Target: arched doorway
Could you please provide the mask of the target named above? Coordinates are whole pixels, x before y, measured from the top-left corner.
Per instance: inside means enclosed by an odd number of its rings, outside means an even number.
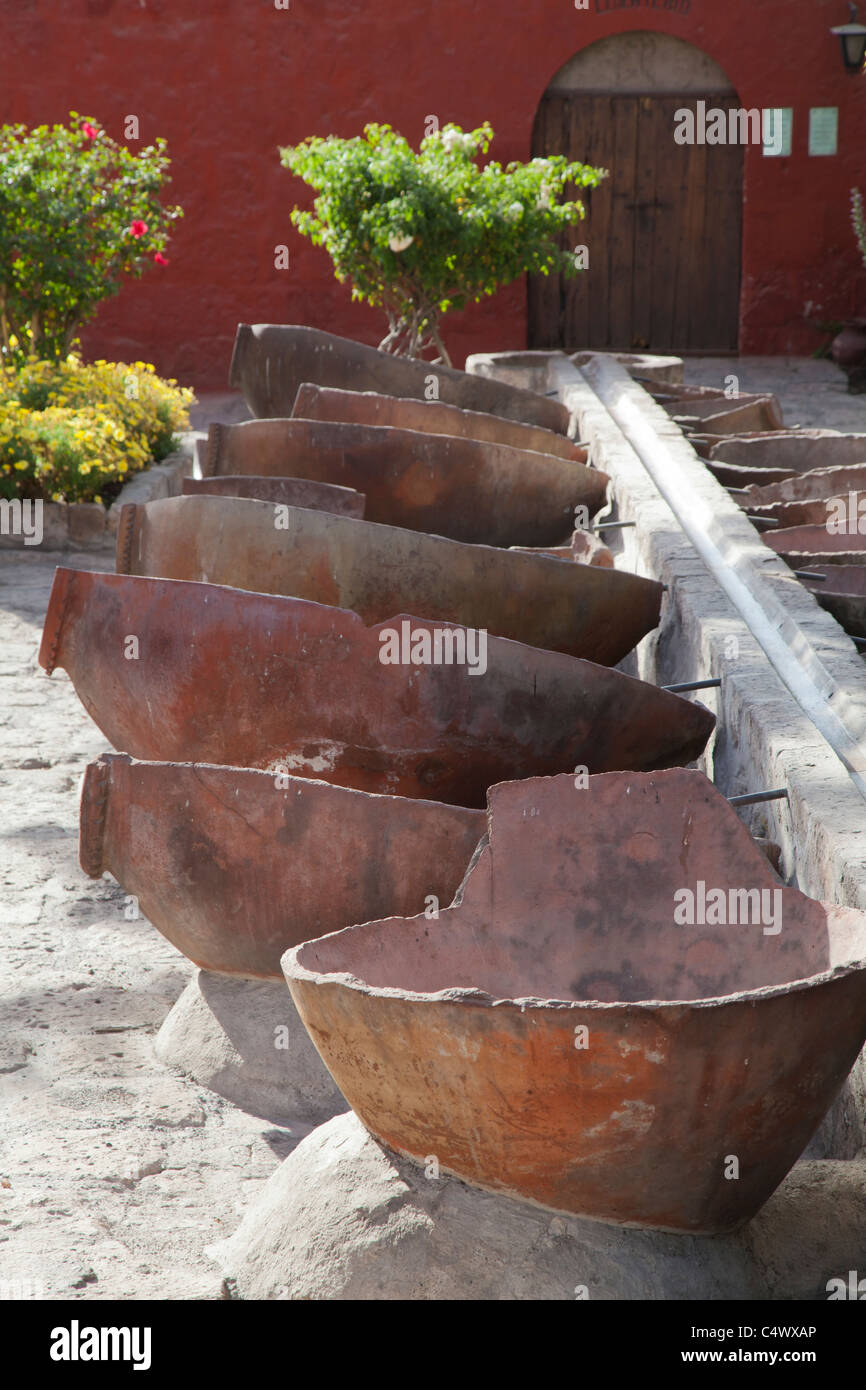
[[[656,33],[634,32],[605,38],[583,49],[557,73],[540,102],[533,133],[532,155],[560,154],[610,170],[610,177],[597,189],[580,193],[589,215],[563,239],[563,246],[587,245],[590,267],[576,277],[530,277],[528,293],[528,341],[531,348],[720,352],[737,351],[741,265],[743,145],[679,145],[674,142],[675,111],[704,99],[709,109],[738,107],[737,95],[724,72],[710,57],[682,40]]]

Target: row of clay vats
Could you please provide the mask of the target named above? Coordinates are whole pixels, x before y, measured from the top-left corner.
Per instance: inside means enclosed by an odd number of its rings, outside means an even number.
[[[709,469],[762,531],[765,543],[785,560],[800,579],[860,647],[866,646],[866,434],[820,429],[785,428],[780,404],[772,394],[740,394],[730,399],[721,388],[644,383],[682,428]]]
[[[854,1062],[866,1035],[866,917],[786,889],[731,807],[701,773],[684,768],[704,750],[715,722],[703,705],[612,669],[659,622],[663,586],[617,569],[588,522],[604,504],[607,480],[567,436],[568,414],[556,400],[438,366],[402,361],[313,329],[240,328],[232,374],[259,419],[210,429],[200,480],[186,480],[183,496],[123,510],[115,575],[58,570],[39,657],[48,672],[60,665],[115,750],[87,768],[81,799],[81,865],[93,877],[109,870],[156,927],[200,969],[159,1035],[159,1055],[252,1109],[287,1123],[316,1124],[351,1106],[374,1137],[392,1150],[478,1185],[563,1212],[686,1233],[726,1231],[754,1214],[800,1155]],[[286,1018],[287,1047],[273,1039]]]

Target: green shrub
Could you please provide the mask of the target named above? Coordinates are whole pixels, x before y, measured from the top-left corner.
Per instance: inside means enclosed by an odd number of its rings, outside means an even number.
[[[153,365],[139,362],[130,365],[100,361],[86,366],[75,353],[62,362],[31,361],[19,369],[0,369],[0,496],[42,498],[49,501],[111,501],[128,477],[171,452],[179,431],[188,427],[188,409],[195,399],[191,391],[156,375]]]
[[[172,221],[183,215],[179,207],[164,207],[159,199],[169,164],[163,139],[135,153],[112,139],[94,122],[71,112],[69,125],[40,126],[31,130],[21,124],[0,127],[0,349],[7,362],[30,355],[61,361],[71,348],[80,325],[94,314],[101,301],[117,293],[124,276],[139,277],[147,266],[168,264],[164,253]]]
[[[359,138],[315,137],[280,151],[283,164],[319,192],[312,211],[293,210],[292,221],[299,230],[330,253],[338,280],[351,282],[353,298],[386,310],[390,330],[379,346],[395,353],[417,357],[431,347],[449,361],[437,324],[441,315],[487,297],[524,274],[576,273],[583,267],[557,243],[563,231],[586,215],[580,201],[558,202],[568,187],[595,187],[607,172],[557,156],[503,166],[492,161],[479,168],[476,158],[487,153],[494,134],[488,123],[466,134],[453,124],[424,138],[417,154],[403,137],[386,125],[370,124]]]

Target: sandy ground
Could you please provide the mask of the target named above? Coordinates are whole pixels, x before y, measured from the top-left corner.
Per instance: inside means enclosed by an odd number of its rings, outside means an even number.
[[[88,880],[77,863],[77,793],[83,767],[107,746],[86,715],[63,671],[48,679],[35,662],[56,556],[0,554],[0,1136],[0,1298],[220,1298],[222,1280],[203,1249],[233,1231],[264,1181],[301,1136],[251,1117],[194,1084],[169,1074],[153,1057],[152,1038],[193,970],[145,920],[127,920],[125,895],[112,879]],[[688,362],[687,380],[719,385],[734,370],[744,391],[764,386],[779,392],[788,421],[866,431],[866,397],[847,397],[843,378],[830,364],[806,360],[705,358]],[[239,420],[246,414],[238,396],[223,393],[201,401],[192,424],[200,429],[212,418]],[[63,562],[85,568],[113,568],[111,555],[66,557]]]
[[[86,879],[77,863],[77,804],[79,779],[86,762],[106,749],[106,741],[85,714],[64,671],[47,678],[35,661],[56,558],[32,553],[0,559],[0,1063],[0,1297],[185,1299],[221,1297],[221,1276],[202,1251],[208,1243],[232,1232],[263,1181],[300,1138],[249,1116],[204,1089],[168,1073],[152,1057],[152,1038],[192,973],[192,968],[144,919],[128,921],[125,895],[111,877]],[[66,557],[82,568],[114,568],[109,556]]]

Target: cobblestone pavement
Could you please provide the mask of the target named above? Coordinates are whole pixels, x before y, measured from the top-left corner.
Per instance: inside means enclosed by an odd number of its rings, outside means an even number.
[[[232,1233],[259,1186],[300,1137],[253,1118],[198,1086],[166,1071],[152,1056],[153,1037],[193,969],[145,920],[126,921],[127,901],[114,879],[88,880],[77,863],[77,796],[83,766],[109,746],[78,701],[64,671],[47,678],[35,660],[57,555],[0,554],[0,1128],[0,1298],[35,1295],[47,1298],[219,1298],[220,1273],[203,1252],[209,1242]],[[111,555],[65,556],[62,562],[84,568],[113,569]]]

